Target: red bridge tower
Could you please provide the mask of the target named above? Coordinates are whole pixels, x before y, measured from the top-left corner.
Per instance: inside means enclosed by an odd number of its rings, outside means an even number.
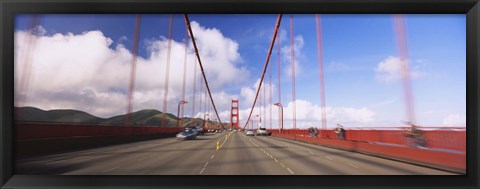
[[[239,100],[233,100],[232,98],[231,107],[231,119],[230,117],[231,128],[234,128],[239,129],[239,116],[238,107]]]

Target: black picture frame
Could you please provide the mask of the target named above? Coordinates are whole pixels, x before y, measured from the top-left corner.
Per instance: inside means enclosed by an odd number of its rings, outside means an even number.
[[[480,105],[478,101],[478,94],[480,39],[480,4],[478,0],[203,0],[83,0],[0,0],[0,7],[1,20],[0,25],[1,46],[0,57],[0,79],[1,85],[0,94],[0,185],[4,188],[183,188],[361,188],[479,188],[479,140],[478,109]],[[406,14],[410,13],[421,14],[466,14],[467,30],[467,65],[466,69],[467,81],[467,166],[466,175],[450,176],[273,176],[66,176],[32,175],[15,175],[13,164],[14,159],[13,126],[13,53],[14,15],[19,14],[47,14],[45,13],[68,14],[140,14],[162,13],[169,14],[176,13],[180,14],[187,13],[192,14],[207,13],[211,14],[222,13],[259,13],[263,14],[284,13],[317,13],[322,14],[337,13],[360,14]]]

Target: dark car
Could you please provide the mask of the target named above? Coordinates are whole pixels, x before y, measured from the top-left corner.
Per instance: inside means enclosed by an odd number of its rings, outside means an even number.
[[[181,132],[176,135],[177,139],[180,140],[188,140],[195,139],[197,135],[197,133],[192,130],[188,130]]]
[[[205,133],[205,128],[201,126],[196,126],[195,128],[198,135],[204,135]]]

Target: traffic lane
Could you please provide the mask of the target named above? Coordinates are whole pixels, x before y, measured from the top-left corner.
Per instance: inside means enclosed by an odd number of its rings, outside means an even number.
[[[268,141],[264,139],[271,138],[268,136],[256,136],[252,137],[247,137],[253,141],[260,146],[264,146],[262,148],[270,154],[285,166],[290,168],[296,175],[340,175],[345,174],[345,170],[337,165],[331,164],[333,163],[328,161],[323,161],[313,156],[307,152],[296,149],[292,145],[288,145],[283,143],[279,143],[272,141]]]
[[[205,162],[204,169],[199,173],[205,175],[290,175],[291,173],[287,169],[283,167],[271,157],[260,149],[260,148],[246,138],[243,138],[243,134],[237,132],[233,132],[225,143],[213,156],[209,161]]]
[[[355,174],[378,175],[455,175],[454,173],[411,164],[368,155],[354,152],[352,152],[311,144],[274,137],[263,138],[272,142],[290,146],[297,150],[294,151],[303,151],[305,154],[308,153],[312,156],[316,156],[318,159],[323,160],[327,159],[332,163],[339,167],[342,166],[345,173],[343,174]]]
[[[159,175],[184,174],[188,174],[196,167],[190,164],[198,164],[192,159],[188,158],[197,153],[201,154],[201,148],[207,146],[206,150],[214,148],[210,147],[209,149],[207,145],[213,146],[214,140],[222,137],[219,135],[208,135],[197,136],[199,137],[195,140],[179,140],[172,144],[166,145],[160,144],[146,150],[140,150],[133,152],[127,156],[123,157],[109,157],[114,159],[108,160],[88,166],[86,169],[82,169],[67,173],[71,175],[99,174],[108,175]]]
[[[112,174],[127,172],[137,175],[197,175],[201,170],[205,162],[210,159],[211,155],[216,151],[216,142],[224,139],[226,133],[219,133],[215,134],[207,134],[206,137],[201,136],[196,140],[190,140],[182,141],[182,146],[174,148],[169,152],[158,154],[153,158],[145,159],[142,163],[135,166],[124,167],[123,169],[118,169],[117,172],[112,172]]]
[[[30,162],[22,162],[19,167],[20,167],[19,172],[24,173],[43,174],[70,174],[74,175],[79,174],[108,174],[115,173],[114,171],[124,166],[135,166],[138,164],[129,165],[127,164],[146,158],[152,158],[160,153],[164,155],[176,155],[171,153],[171,151],[180,150],[190,150],[181,148],[186,145],[181,143],[186,141],[178,141],[174,138],[170,138],[168,139],[162,139],[139,142],[108,147],[99,148],[62,154],[58,154],[53,156],[43,157],[38,158]],[[209,140],[208,139],[216,136],[210,136],[199,136],[200,141],[203,139]],[[131,174],[129,173],[115,172],[120,174]]]

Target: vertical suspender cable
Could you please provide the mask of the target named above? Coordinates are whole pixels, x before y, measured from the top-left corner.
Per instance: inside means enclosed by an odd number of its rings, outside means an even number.
[[[202,116],[203,115],[204,120],[205,118],[205,112],[203,110],[203,95],[204,97],[203,93],[204,95],[203,85],[203,81],[201,81],[199,82],[200,86],[200,94],[199,98],[200,102],[199,107],[199,112],[201,112],[200,116],[201,115]]]
[[[270,101],[269,108],[269,127],[271,131],[272,127],[272,108],[273,104],[272,97],[272,79],[271,70],[270,68],[269,75],[269,80],[270,88],[269,93],[270,91],[269,96]]]
[[[195,58],[194,62],[194,66],[193,64],[194,69],[193,84],[193,98],[192,96],[193,100],[191,101],[193,101],[192,106],[192,118],[195,117],[196,114],[195,113],[196,96],[196,83],[197,71],[196,67],[197,67],[196,63],[197,63]]]
[[[322,42],[322,35],[321,18],[319,14],[317,14],[316,16],[316,20],[317,40],[318,60],[319,71],[320,83],[320,95],[321,103],[322,123],[322,129],[326,130],[326,123],[325,96],[324,75],[323,55]]]
[[[186,71],[187,65],[188,47],[188,41],[189,43],[188,36],[189,38],[187,29],[185,35],[185,50],[184,61],[183,78],[182,96],[182,101],[185,101],[185,96],[186,78]],[[183,117],[184,111],[184,106],[182,106],[181,117]]]
[[[15,91],[19,96],[23,96],[15,106],[22,107],[27,103],[27,98],[29,89],[29,85],[31,78],[31,72],[33,63],[33,59],[35,48],[37,41],[37,37],[35,34],[36,27],[39,25],[39,15],[33,15],[30,21],[30,34],[25,40],[24,44],[26,44],[26,52],[21,63],[21,68],[18,69],[22,71],[21,77],[15,80],[15,86],[17,91]]]
[[[266,100],[267,102],[266,95],[266,87],[267,86],[263,85],[263,113],[264,123],[263,127],[266,128],[266,121],[267,123],[266,119],[267,121],[266,116],[267,118],[266,114],[267,116],[266,111]]]
[[[280,62],[281,56],[281,50],[280,37],[279,38],[278,36],[277,41],[277,63],[278,69],[277,67],[278,74],[277,72],[278,82],[278,103],[282,104],[281,95],[281,60]],[[284,118],[282,117],[281,119],[281,114],[283,110],[283,108],[279,111],[278,112],[278,127],[280,130],[281,126],[281,120],[279,120]],[[279,36],[281,35],[280,34],[281,30],[279,32]]]
[[[166,126],[165,121],[165,117],[167,113],[168,105],[168,100],[169,80],[170,60],[172,35],[173,15],[170,15],[169,25],[168,40],[168,46],[167,57],[165,73],[165,80],[164,84],[165,88],[164,89],[163,108],[163,114],[162,118],[163,126]]]
[[[273,47],[274,43],[275,43],[275,39],[277,36],[278,28],[279,28],[282,16],[282,14],[279,14],[277,20],[273,36],[272,37],[272,41],[271,41],[269,49],[264,67],[262,73],[259,85],[260,85],[257,89],[255,99],[246,122],[243,128],[244,129],[245,129],[249,122],[255,106],[258,96],[262,82],[264,78],[265,73],[268,66],[269,61]]]
[[[296,129],[296,105],[295,86],[295,63],[294,50],[294,46],[293,19],[293,15],[290,15],[290,37],[291,55],[292,74],[292,93],[293,111],[293,129]]]
[[[409,63],[408,60],[409,57],[408,52],[408,48],[406,34],[405,21],[403,15],[394,15],[395,28],[398,47],[399,52],[400,56],[402,71],[403,84],[405,101],[406,107],[407,119],[413,128],[415,121],[415,115],[413,97],[412,92]]]
[[[133,49],[133,53],[131,62],[133,63],[131,64],[130,81],[128,94],[127,113],[125,117],[125,124],[129,126],[131,126],[131,121],[132,103],[133,93],[135,89],[136,66],[136,63],[138,51],[139,32],[140,28],[141,16],[137,14],[136,19],[135,30],[134,34]]]

